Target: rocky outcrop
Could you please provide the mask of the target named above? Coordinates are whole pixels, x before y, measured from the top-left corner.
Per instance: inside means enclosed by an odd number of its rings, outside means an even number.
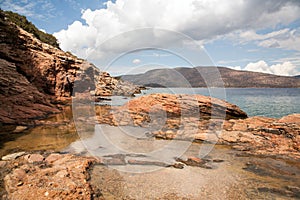
[[[130,95],[140,91],[137,87],[129,83],[112,78],[108,73],[102,72],[92,64],[76,57],[70,53],[61,51],[61,50],[50,45],[43,43],[32,35],[17,26],[6,18],[4,13],[0,11],[0,74],[0,122],[7,124],[18,124],[37,117],[44,117],[50,113],[58,112],[57,105],[70,98],[73,92],[79,92],[90,91],[97,95]]]
[[[111,77],[109,73],[105,72],[101,72],[98,76],[96,80],[95,96],[110,96],[114,95],[123,96],[132,96],[135,94],[140,93],[140,88],[129,82],[118,79]]]
[[[161,139],[187,140],[191,141],[230,145],[236,149],[248,154],[276,156],[286,156],[294,158],[300,158],[300,114],[294,114],[277,119],[262,117],[253,117],[247,118],[246,113],[236,106],[220,100],[198,95],[151,94],[130,100],[128,103],[120,107],[113,108],[111,112],[105,112],[96,108],[96,113],[102,113],[97,117],[99,122],[120,126],[139,126],[147,128],[149,132],[145,133],[145,137],[155,137]]]
[[[113,124],[116,125],[137,125],[147,127],[166,121],[168,126],[167,128],[179,126],[180,122],[186,121],[187,122],[202,119],[200,120],[217,119],[224,119],[247,118],[247,114],[235,105],[229,103],[218,99],[199,95],[183,95],[161,94],[149,94],[151,95],[144,96],[130,100],[128,103],[116,109],[112,112]]]

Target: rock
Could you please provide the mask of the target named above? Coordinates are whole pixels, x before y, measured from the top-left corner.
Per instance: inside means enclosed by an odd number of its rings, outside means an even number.
[[[185,168],[184,167],[184,164],[182,163],[179,162],[175,163],[171,165],[170,166],[174,168],[181,169]]]
[[[0,80],[1,84],[0,91],[0,122],[7,124],[29,124],[33,119],[46,117],[50,114],[60,112],[59,106],[70,101],[73,94],[86,92],[91,99],[91,92],[100,95],[131,95],[140,91],[139,87],[132,84],[112,77],[106,72],[102,72],[94,65],[69,53],[42,42],[29,33],[12,23],[8,19],[1,10],[0,25],[0,56]]]
[[[26,126],[17,126],[13,132],[13,133],[17,133],[22,132],[27,129],[29,128]]]
[[[50,164],[62,158],[64,156],[62,155],[57,153],[53,153],[49,155],[45,160],[46,162]]]
[[[18,168],[14,170],[13,173],[14,178],[16,178],[18,180],[23,180],[26,176],[26,172],[22,169]]]
[[[22,158],[18,158],[18,166],[13,170],[7,174],[3,180],[7,194],[7,199],[91,199],[94,193],[90,184],[88,181],[89,177],[89,169],[95,160],[91,158],[82,157],[78,157],[68,154],[64,154],[60,159],[50,165],[46,164],[45,160],[38,163],[37,162],[31,163],[23,162]],[[40,154],[35,154],[41,156]]]
[[[292,115],[285,116],[278,120],[278,123],[287,123],[291,124],[289,123],[300,125],[300,114],[290,114]]]
[[[188,127],[192,124],[213,119],[210,124],[211,126],[213,122],[215,122],[214,126],[221,126],[222,122],[217,119],[242,119],[247,118],[247,114],[241,110],[241,109],[234,105],[218,99],[199,95],[185,95],[163,94],[151,94],[146,96],[142,96],[131,100],[124,105],[117,108],[108,116],[114,125],[130,125],[146,127],[148,126],[155,127],[160,127],[165,126],[161,129],[167,129],[163,132],[169,137],[172,138],[176,137],[176,131],[183,126]],[[196,127],[191,128],[191,130],[197,128],[197,124],[195,124]],[[159,124],[165,122],[165,124]]]
[[[0,161],[0,168],[4,168],[5,167],[7,162],[5,161]]]
[[[169,165],[163,162],[158,161],[154,161],[140,160],[136,160],[130,159],[129,161],[128,159],[128,164],[135,165],[152,165],[164,167],[170,166]]]
[[[125,160],[125,159],[116,158],[112,158],[110,159],[102,159],[102,164],[109,165],[125,165],[127,164]]]
[[[115,154],[111,155],[103,156],[105,157],[101,159],[101,163],[107,165],[125,165],[127,164],[125,159],[126,155],[122,154]]]
[[[10,154],[2,157],[2,160],[6,161],[11,160],[13,160],[25,154],[25,152],[18,152],[16,153]]]
[[[24,155],[24,159],[28,162],[31,163],[36,163],[41,162],[45,159],[44,158],[42,155],[38,154],[29,154],[25,156]]]
[[[187,160],[184,160],[180,158],[176,158],[176,161],[179,162],[183,163],[189,166],[194,166],[204,168],[209,168],[206,164],[207,162],[208,161],[197,157],[188,157]]]

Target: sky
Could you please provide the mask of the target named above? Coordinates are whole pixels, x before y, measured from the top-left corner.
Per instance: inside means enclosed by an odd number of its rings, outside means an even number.
[[[288,76],[300,75],[300,0],[294,0],[168,0],[118,0],[114,1],[92,0],[0,0],[1,9],[14,11],[25,16],[40,29],[56,36],[62,49],[70,52],[93,63],[101,69],[105,70],[114,75],[140,73],[153,68],[205,66],[223,66],[241,70],[255,71]]]

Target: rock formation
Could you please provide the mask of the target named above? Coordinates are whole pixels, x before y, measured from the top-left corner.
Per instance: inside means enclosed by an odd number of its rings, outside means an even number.
[[[4,191],[1,191],[3,199],[94,199],[95,192],[92,189],[91,185],[88,183],[89,175],[88,171],[91,165],[97,161],[91,158],[79,157],[72,155],[64,155],[53,153],[47,155],[45,154],[33,153],[35,154],[27,154],[18,158],[7,161],[1,161],[2,167],[12,170],[3,177],[2,177],[5,185],[5,189],[7,193],[3,195]],[[17,165],[13,166],[15,162]]]
[[[250,154],[261,155],[286,156],[296,158],[300,158],[300,114],[295,114],[284,117],[280,119],[275,119],[263,117],[253,117],[247,118],[246,113],[236,106],[221,100],[199,95],[182,95],[160,94],[152,94],[130,100],[127,104],[119,107],[113,108],[111,112],[105,112],[101,111],[101,115],[97,116],[100,123],[106,123],[119,126],[139,126],[148,128],[149,132],[147,136],[163,139],[189,140],[199,142],[205,142],[230,145],[237,149]]]
[[[240,119],[247,118],[247,114],[241,110],[238,106],[234,105],[222,100],[200,95],[183,95],[161,94],[149,94],[151,95],[144,96],[130,100],[128,103],[114,110],[112,114],[114,125],[136,125],[147,126],[167,120],[171,124],[175,124],[181,121],[186,121],[216,119]]]
[[[45,117],[47,114],[59,111],[57,105],[62,101],[70,99],[73,92],[82,92],[88,90],[97,95],[131,95],[139,91],[139,88],[129,83],[112,78],[108,73],[102,72],[92,64],[69,53],[64,52],[59,49],[47,44],[43,43],[32,35],[14,24],[6,16],[2,10],[0,13],[0,67],[1,71],[0,78],[0,122],[7,124],[19,124],[34,118],[41,117]]]

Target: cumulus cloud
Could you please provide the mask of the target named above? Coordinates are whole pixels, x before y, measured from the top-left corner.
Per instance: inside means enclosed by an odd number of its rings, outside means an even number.
[[[63,50],[70,51],[81,57],[86,58],[92,57],[97,58],[101,58],[105,53],[112,52],[119,50],[125,51],[141,45],[163,41],[166,46],[173,45],[178,43],[178,38],[161,32],[144,33],[140,32],[123,37],[108,45],[101,46],[106,40],[124,32],[146,27],[166,29],[183,33],[198,41],[207,41],[222,35],[242,30],[256,30],[262,28],[274,27],[279,24],[288,24],[299,18],[300,8],[298,1],[290,0],[277,0],[274,4],[274,0],[241,0],[237,1],[227,0],[163,0],[118,0],[114,3],[110,1],[106,4],[107,8],[93,11],[89,9],[83,11],[82,18],[86,23],[76,21],[69,25],[68,29],[60,31],[54,34],[58,39]]]
[[[139,59],[135,59],[131,62],[134,64],[140,64],[141,62],[141,60]]]
[[[269,66],[265,61],[261,60],[260,61],[253,63],[248,63],[244,69],[244,70],[258,72],[267,73],[271,74],[289,76],[293,76],[299,73],[297,70],[295,65],[294,65],[290,62],[285,62]]]

